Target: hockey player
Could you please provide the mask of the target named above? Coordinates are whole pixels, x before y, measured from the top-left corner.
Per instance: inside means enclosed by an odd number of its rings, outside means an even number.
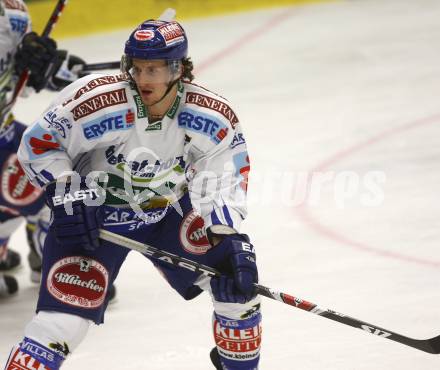
[[[214,307],[213,328],[216,346],[211,352],[211,358],[217,369],[236,369],[249,370],[258,368],[261,334],[260,302],[253,285],[258,279],[254,248],[246,235],[239,232],[241,222],[246,216],[245,200],[249,162],[245,141],[238,118],[225,99],[191,82],[193,65],[187,55],[187,36],[179,23],[148,19],[130,34],[121,63],[124,72],[118,75],[90,75],[78,80],[63,90],[47,111],[24,133],[19,152],[20,162],[33,184],[43,187],[53,218],[44,247],[42,280],[36,315],[26,327],[24,340],[12,349],[6,370],[38,368],[56,370],[83,339],[91,322],[102,323],[107,303],[106,292],[112,285],[129,250],[98,238],[99,229],[103,228],[219,269],[224,274],[220,279],[201,276],[158,260],[151,260],[173,288],[186,300],[193,299],[203,291],[211,293]]]
[[[39,282],[41,265],[41,249],[47,230],[50,213],[45,204],[41,189],[34,187],[29,181],[19,163],[16,154],[21,138],[26,126],[16,120],[10,110],[8,102],[20,74],[27,68],[30,72],[28,86],[37,92],[45,88],[53,90],[60,90],[79,77],[74,71],[84,63],[80,58],[68,55],[66,51],[58,50],[55,41],[46,37],[40,37],[35,33],[31,31],[30,20],[26,5],[20,0],[0,0],[0,163],[1,188],[0,195],[0,298],[15,293],[19,287],[16,280],[13,276],[3,275],[20,264],[20,255],[12,250],[8,249],[8,242],[11,235],[19,226],[25,217],[27,222],[26,229],[28,240],[31,250],[28,257],[32,272],[31,279],[35,282]]]

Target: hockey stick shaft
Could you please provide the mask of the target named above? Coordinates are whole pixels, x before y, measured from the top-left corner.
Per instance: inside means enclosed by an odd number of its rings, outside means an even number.
[[[81,72],[85,73],[94,71],[98,71],[108,69],[119,69],[120,67],[120,61],[114,61],[112,62],[105,62],[97,63],[85,64],[82,69]]]
[[[67,4],[67,0],[59,0],[56,5],[42,33],[42,37],[47,37],[49,36],[63,11],[66,4]]]
[[[2,109],[2,118],[4,112],[8,112],[12,107],[15,103],[18,97],[25,86],[29,77],[29,70],[24,70],[20,76],[15,86],[11,99]],[[67,0],[58,0],[58,1],[48,20],[42,33],[42,36],[45,37],[49,36],[49,35],[53,29],[67,2]],[[49,71],[52,68],[48,68]]]
[[[382,337],[431,354],[440,354],[440,336],[424,340],[410,338],[383,328],[329,309],[322,309],[315,304],[301,299],[269,288],[255,283],[257,293],[264,296],[303,310],[352,327],[357,328],[374,335]],[[145,255],[192,271],[207,276],[221,276],[220,272],[213,268],[179,256],[170,253],[111,232],[106,230],[100,230],[100,238],[107,241],[139,252]]]

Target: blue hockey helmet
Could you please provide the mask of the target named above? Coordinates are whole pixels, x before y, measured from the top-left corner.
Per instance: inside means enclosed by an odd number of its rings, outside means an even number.
[[[176,60],[180,60],[187,57],[188,49],[188,41],[184,30],[178,22],[173,21],[147,20],[138,26],[130,35],[125,44],[125,56],[131,59],[153,59]]]

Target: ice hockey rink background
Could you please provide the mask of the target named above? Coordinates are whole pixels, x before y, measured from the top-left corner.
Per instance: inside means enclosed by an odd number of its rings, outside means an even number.
[[[440,2],[436,0],[357,0],[255,10],[182,22],[190,38],[190,53],[198,69],[195,82],[206,86],[229,99],[244,127],[252,164],[249,188],[249,215],[243,226],[256,246],[262,284],[411,337],[430,338],[440,334],[440,99]],[[205,295],[187,303],[172,291],[146,258],[131,252],[116,282],[118,292],[117,301],[108,308],[104,326],[92,327],[85,340],[62,369],[174,370],[179,369],[204,370],[212,368],[208,354],[213,345],[210,298]],[[439,358],[267,299],[263,299],[263,340],[260,370],[432,370],[440,368]],[[33,316],[38,288],[29,282],[29,270],[25,263],[17,273],[21,289],[18,295],[0,303],[0,364],[5,362],[11,346],[22,338],[24,325]],[[92,35],[60,39],[59,44],[90,62],[118,60],[130,29]],[[15,111],[20,120],[31,122],[49,103],[53,95],[45,93],[18,101]],[[10,245],[25,256],[27,249],[23,229],[13,236]],[[323,182],[302,201],[304,178]],[[375,178],[375,192],[368,181]]]

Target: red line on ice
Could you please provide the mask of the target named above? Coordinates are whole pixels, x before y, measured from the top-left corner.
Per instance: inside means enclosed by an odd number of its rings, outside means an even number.
[[[275,27],[280,25],[284,21],[291,17],[296,9],[293,7],[282,11],[271,18],[266,22],[243,35],[237,40],[219,51],[197,65],[195,69],[195,74],[200,73],[206,69],[211,67],[223,59],[240,50],[245,45],[264,35],[266,35],[273,31]]]
[[[301,220],[321,234],[338,242],[362,251],[376,254],[377,255],[436,268],[440,267],[440,261],[433,261],[384,250],[350,238],[340,233],[321,223],[310,214],[305,203],[296,209]],[[238,51],[245,45],[266,34],[285,21],[293,15],[295,8],[293,7],[277,14],[271,18],[266,22],[247,33],[231,44],[212,55],[207,59],[198,64],[195,73],[199,73],[211,67],[223,59]],[[407,123],[401,126],[387,130],[367,140],[350,147],[331,156],[312,169],[311,172],[323,171],[333,164],[383,140],[387,138],[418,127],[436,122],[440,119],[440,115],[436,115]]]
[[[369,245],[366,243],[352,239],[346,236],[342,232],[338,232],[322,223],[317,218],[313,217],[307,208],[306,202],[297,208],[298,216],[303,222],[311,227],[317,232],[335,241],[361,251],[375,254],[384,257],[391,258],[417,264],[436,268],[440,268],[440,261],[433,261],[425,259],[394,252],[387,251],[383,249]],[[439,114],[407,123],[395,128],[383,131],[369,139],[336,153],[320,163],[311,170],[311,173],[328,170],[330,166],[345,158],[347,158],[361,150],[371,146],[392,136],[397,135],[409,130],[417,128],[440,121],[440,114]]]

